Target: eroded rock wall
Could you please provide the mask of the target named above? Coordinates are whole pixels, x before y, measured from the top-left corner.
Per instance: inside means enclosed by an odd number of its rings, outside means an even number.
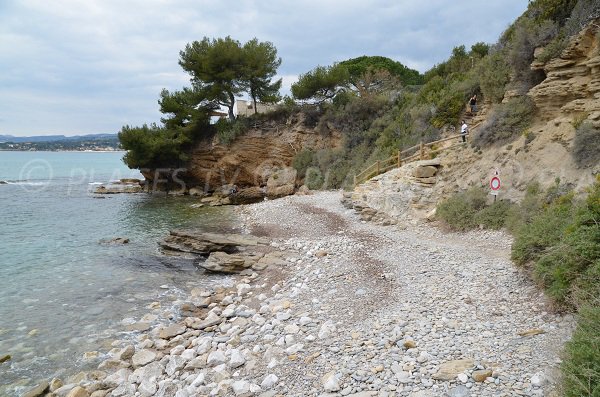
[[[284,125],[276,125],[269,128],[254,128],[238,138],[229,146],[219,143],[217,138],[210,142],[203,142],[192,152],[192,156],[186,176],[189,182],[207,190],[212,190],[224,185],[236,185],[240,187],[266,186],[269,179],[277,170],[281,170],[291,166],[294,156],[304,149],[311,149],[315,150],[338,147],[341,143],[341,136],[339,132],[333,131],[328,134],[321,134],[313,128],[306,127],[301,121]],[[280,188],[282,184],[276,184],[275,188]]]

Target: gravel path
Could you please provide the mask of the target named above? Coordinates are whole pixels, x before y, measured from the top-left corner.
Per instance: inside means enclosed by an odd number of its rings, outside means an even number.
[[[64,381],[56,379],[40,384],[40,393],[49,388],[51,397],[111,397],[286,396],[422,397],[511,396],[553,396],[561,347],[573,329],[573,318],[552,313],[538,289],[512,265],[508,257],[511,240],[500,232],[445,233],[429,225],[385,226],[362,222],[356,214],[340,205],[340,192],[323,192],[307,196],[294,196],[237,208],[241,229],[270,241],[270,268],[258,272],[248,269],[241,275],[227,278],[212,290],[194,287],[186,299],[176,302],[173,308],[162,308],[157,301],[140,321],[143,325],[127,339],[115,341],[96,371],[79,374]]]
[[[553,314],[549,309],[542,294],[509,260],[510,237],[498,232],[446,233],[428,226],[411,226],[403,230],[397,226],[382,226],[361,222],[354,212],[339,205],[340,194],[335,191],[306,196],[296,196],[244,207],[242,213],[250,233],[255,230],[297,253],[289,262],[287,279],[272,299],[292,301],[290,323],[305,315],[318,322],[317,333],[327,321],[335,323],[329,336],[304,345],[296,360],[284,360],[277,370],[282,394],[296,396],[320,395],[326,390],[344,395],[368,391],[378,392],[364,395],[439,396],[449,393],[453,396],[480,396],[551,395],[560,349],[572,328],[572,317]],[[441,363],[472,358],[474,367],[453,374],[452,381],[437,380]],[[528,336],[518,335],[527,331],[545,333]],[[319,257],[314,254],[320,251],[328,252],[327,256]],[[478,377],[482,382],[473,381],[473,370]]]

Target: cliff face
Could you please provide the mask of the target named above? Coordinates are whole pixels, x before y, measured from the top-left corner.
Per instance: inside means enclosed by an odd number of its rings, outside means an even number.
[[[294,156],[304,149],[311,149],[315,150],[338,147],[341,143],[341,134],[334,131],[326,135],[319,134],[315,129],[306,127],[301,119],[294,120],[290,119],[286,124],[278,124],[264,125],[258,128],[252,128],[244,134],[233,141],[230,146],[219,143],[217,137],[209,142],[201,142],[192,153],[192,157],[185,176],[187,183],[209,191],[224,185],[236,185],[241,188],[255,186],[265,186],[267,182],[277,171],[291,166]]]
[[[534,101],[540,112],[540,119],[549,120],[576,115],[584,115],[597,126],[600,126],[600,57],[597,36],[600,30],[599,26],[600,20],[590,25],[579,34],[563,52],[560,57],[552,60],[545,64],[536,60],[532,65],[532,69],[543,70],[547,77],[542,83],[531,89],[528,94]],[[538,48],[537,53],[542,51]]]
[[[490,147],[477,151],[470,147],[461,147],[441,153],[438,157],[440,164],[435,183],[425,186],[419,185],[418,195],[407,195],[408,188],[398,189],[398,171],[390,171],[388,176],[382,176],[357,188],[353,197],[357,203],[363,202],[375,209],[396,217],[409,211],[415,217],[423,217],[443,199],[472,186],[489,186],[490,179],[497,171],[502,182],[498,199],[518,200],[523,197],[527,185],[535,181],[547,188],[559,178],[561,182],[569,184],[579,193],[594,182],[596,174],[600,173],[600,163],[586,168],[578,167],[573,158],[575,126],[583,121],[593,124],[596,128],[600,128],[600,52],[598,36],[600,29],[600,21],[595,21],[574,38],[558,59],[554,59],[545,64],[537,61],[532,64],[531,68],[545,71],[546,78],[526,94],[534,101],[537,109],[532,125],[517,139],[507,145]],[[471,125],[481,124],[493,112],[485,106],[472,121]],[[388,196],[392,199],[373,199],[378,195]],[[538,49],[536,53],[541,53],[542,49]],[[477,126],[472,132],[477,133]]]
[[[530,182],[537,181],[546,186],[553,184],[558,177],[562,182],[571,184],[578,192],[594,182],[594,175],[600,172],[600,164],[585,168],[578,167],[573,158],[573,143],[575,136],[575,125],[584,121],[591,122],[595,127],[600,128],[600,50],[597,37],[600,24],[597,20],[588,26],[574,38],[560,56],[545,63],[536,61],[531,65],[532,69],[542,69],[547,76],[541,83],[531,89],[527,94],[535,103],[537,110],[532,124],[524,134],[516,140],[503,146],[484,149],[479,154],[470,149],[444,153],[441,157],[443,165],[440,178],[445,196],[475,184],[488,185],[490,178],[497,169],[503,182],[500,194],[500,198],[517,199],[523,196],[525,188]],[[543,49],[538,49],[536,53],[540,53]]]

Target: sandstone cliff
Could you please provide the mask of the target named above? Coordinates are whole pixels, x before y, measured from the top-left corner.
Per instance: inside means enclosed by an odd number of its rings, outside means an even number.
[[[256,128],[252,128],[243,135],[239,137],[229,146],[220,143],[216,137],[212,141],[200,143],[192,153],[192,158],[187,171],[186,177],[191,185],[195,185],[206,190],[213,190],[224,185],[236,185],[240,187],[261,186],[266,186],[267,182],[274,172],[291,166],[293,159],[297,153],[304,149],[312,149],[316,150],[335,147],[341,145],[341,135],[335,131],[327,135],[320,134],[313,128],[307,127],[301,118],[292,117],[284,124],[277,124],[273,123]]]

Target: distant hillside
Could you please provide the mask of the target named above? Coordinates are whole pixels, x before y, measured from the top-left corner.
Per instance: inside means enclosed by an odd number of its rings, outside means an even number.
[[[103,151],[120,150],[120,146],[117,134],[94,134],[92,135],[75,136],[67,137],[62,135],[46,136],[18,137],[8,136],[4,135],[0,136],[0,150],[13,151]]]
[[[59,135],[37,136],[18,137],[10,135],[0,135],[0,143],[6,142],[19,143],[49,142],[60,141],[83,141],[102,140],[106,139],[117,138],[117,134],[91,134],[87,135],[81,135],[71,136]]]

